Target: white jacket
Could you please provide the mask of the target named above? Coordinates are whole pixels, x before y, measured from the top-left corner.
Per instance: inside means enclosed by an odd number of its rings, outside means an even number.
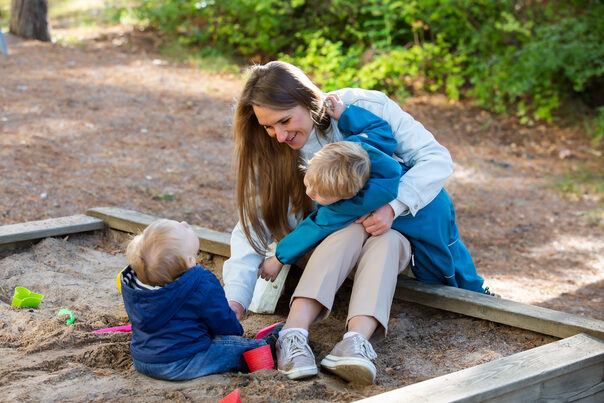
[[[390,203],[396,216],[410,213],[414,215],[422,208],[432,201],[443,187],[446,180],[452,172],[453,164],[448,150],[437,142],[431,133],[404,111],[393,101],[381,92],[359,89],[347,88],[335,91],[345,104],[353,104],[366,109],[389,122],[398,143],[394,157],[410,168],[401,178],[397,199]],[[247,308],[250,304],[257,277],[257,269],[265,257],[256,253],[245,236],[239,222],[232,231],[231,240],[231,257],[224,263],[223,270],[224,289],[228,300],[235,300]],[[313,130],[301,152],[306,159],[310,159],[327,141],[318,139]],[[337,127],[337,121],[332,120],[332,125],[327,135],[330,143],[344,139]],[[290,214],[289,220],[293,227],[304,217],[295,217]]]

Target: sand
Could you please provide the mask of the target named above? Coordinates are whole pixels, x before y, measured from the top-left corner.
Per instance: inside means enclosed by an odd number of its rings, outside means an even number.
[[[138,401],[190,400],[216,402],[236,388],[240,390],[243,402],[290,401],[318,402],[323,401],[352,401],[500,358],[554,341],[555,338],[409,303],[393,303],[389,336],[382,342],[376,344],[378,376],[374,385],[364,386],[349,384],[334,376],[320,371],[318,376],[300,381],[291,381],[275,370],[264,370],[253,373],[227,373],[208,376],[185,382],[170,382],[154,380],[136,372],[132,365],[129,350],[130,333],[92,334],[93,330],[127,324],[128,320],[115,280],[117,273],[126,265],[124,250],[128,237],[113,230],[99,233],[45,239],[30,247],[1,252],[0,258],[0,394],[6,401],[81,401],[85,400]],[[347,282],[337,296],[331,317],[310,327],[310,344],[319,362],[327,354],[343,333],[350,288]],[[285,319],[287,304],[285,294],[274,315],[249,314],[241,321],[248,338],[264,326]],[[22,286],[45,296],[37,309],[10,307],[15,286]],[[200,253],[200,262],[220,277],[223,258]],[[65,317],[57,317],[58,309],[68,307],[76,316],[74,325],[65,324]]]

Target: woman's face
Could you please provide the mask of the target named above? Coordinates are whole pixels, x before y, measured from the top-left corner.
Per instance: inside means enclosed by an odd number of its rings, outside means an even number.
[[[302,148],[307,142],[314,125],[309,112],[305,107],[299,105],[293,108],[285,110],[277,110],[259,106],[253,104],[253,109],[258,121],[265,129],[270,137],[276,138],[281,143],[285,143],[293,149],[297,150]]]

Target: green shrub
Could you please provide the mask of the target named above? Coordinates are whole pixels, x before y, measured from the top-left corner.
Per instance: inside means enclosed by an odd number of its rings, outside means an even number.
[[[178,38],[181,44],[205,47],[262,61],[280,58],[294,63],[310,74],[326,90],[349,85],[381,90],[403,97],[416,90],[441,91],[453,98],[468,96],[484,107],[496,112],[514,112],[527,124],[540,120],[552,120],[554,111],[568,98],[581,96],[593,106],[604,104],[600,94],[604,85],[604,2],[597,0],[555,0],[543,1],[519,0],[331,0],[234,0],[230,1],[146,0],[137,12],[153,26]]]

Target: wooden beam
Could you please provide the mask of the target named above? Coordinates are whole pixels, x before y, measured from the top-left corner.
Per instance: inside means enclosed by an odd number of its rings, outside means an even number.
[[[34,240],[54,236],[60,236],[75,233],[99,230],[104,229],[104,224],[103,220],[81,214],[79,215],[69,216],[29,222],[0,226],[0,245],[9,244],[13,244],[18,242]]]
[[[561,312],[541,307],[525,304],[502,298],[485,295],[462,289],[441,285],[426,284],[415,280],[399,277],[398,286],[395,296],[397,300],[407,301],[483,319],[562,338],[572,336],[581,333],[586,333],[604,340],[604,321]]]
[[[116,207],[96,207],[88,210],[85,214],[101,219],[111,228],[132,233],[139,233],[151,223],[162,218]],[[230,235],[226,233],[220,232],[197,226],[192,227],[199,237],[200,243],[200,250],[226,257],[230,257]]]
[[[499,402],[572,401],[604,401],[604,342],[583,333],[569,338],[460,371],[418,383],[361,400],[366,403],[415,402],[472,402],[495,401]]]

